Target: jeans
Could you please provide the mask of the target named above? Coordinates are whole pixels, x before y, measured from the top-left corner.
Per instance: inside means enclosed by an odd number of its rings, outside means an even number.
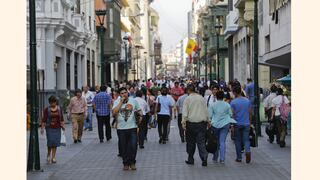
[[[286,133],[287,129],[287,122],[282,122],[280,116],[275,116],[274,118],[275,128],[274,126],[275,130],[275,131],[277,143],[284,142],[285,142]]]
[[[250,143],[249,139],[250,125],[235,125],[235,144],[236,150],[237,160],[242,160],[241,147],[242,142],[244,144],[245,152],[248,153],[250,152]]]
[[[137,145],[137,128],[132,128],[134,129],[119,129],[118,131],[120,148],[121,152],[120,153],[123,159],[123,164],[126,165],[131,165],[136,163]]]
[[[212,127],[215,135],[217,137],[218,143],[218,148],[216,152],[214,153],[213,160],[216,161],[217,161],[220,153],[220,161],[224,161],[225,160],[226,142],[227,135],[229,131],[230,124],[228,124],[222,127],[223,128],[218,128]]]
[[[87,110],[88,114],[85,120],[84,128],[87,129],[91,129],[92,131],[92,121],[93,107],[91,106],[87,106],[88,109]]]
[[[188,155],[188,161],[190,162],[194,162],[194,158],[193,158],[195,151],[196,147],[196,143],[197,144],[199,155],[202,161],[207,161],[208,153],[205,146],[205,136],[206,132],[207,124],[206,122],[202,122],[196,123],[187,122],[186,125],[186,148]]]
[[[146,115],[145,114],[142,118],[142,120],[140,124],[139,125],[138,140],[139,146],[143,146],[144,144],[145,136],[146,138],[147,123]]]
[[[98,116],[97,114],[98,126],[98,131],[99,139],[102,140],[104,139],[103,131],[103,127],[105,124],[106,128],[105,132],[107,140],[111,139],[111,132],[110,119],[110,115],[104,116]]]
[[[185,140],[185,136],[184,133],[185,133],[181,123],[182,119],[182,114],[178,114],[178,120],[179,134],[182,142],[183,141]]]
[[[168,115],[159,115],[158,113],[158,129],[159,137],[162,141],[163,140],[167,139],[168,131],[168,123],[170,119],[170,116]]]

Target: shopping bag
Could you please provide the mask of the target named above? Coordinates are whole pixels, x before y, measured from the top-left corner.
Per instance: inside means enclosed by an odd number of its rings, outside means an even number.
[[[62,130],[61,128],[61,138],[60,145],[62,146],[66,146],[66,141],[65,130]]]
[[[257,147],[256,137],[256,133],[254,128],[252,127],[250,127],[249,138],[250,142],[250,146],[253,147]]]
[[[218,147],[218,144],[217,139],[212,128],[210,128],[206,130],[206,137],[205,144],[207,152],[210,153],[214,154],[216,151]]]

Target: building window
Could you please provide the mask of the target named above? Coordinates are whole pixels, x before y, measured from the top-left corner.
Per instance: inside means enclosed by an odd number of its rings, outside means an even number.
[[[70,70],[71,66],[70,65],[71,51],[67,50],[67,54],[66,67],[66,72],[67,70],[66,74],[67,88],[69,91],[71,87],[70,79],[71,75],[70,77],[71,68]]]
[[[87,57],[86,55],[87,59],[87,85],[91,86],[90,85],[91,83],[90,80],[91,80],[90,77],[90,63],[91,65],[90,60],[90,50],[88,47],[87,52]]]
[[[91,16],[89,16],[89,23],[88,21],[89,25],[89,29],[91,32]]]
[[[78,68],[77,70],[78,66],[78,54],[75,53],[74,60],[74,85],[75,89],[78,89]]]
[[[270,35],[266,35],[268,36],[265,36],[265,53],[271,52],[270,51]]]
[[[91,60],[92,64],[91,68],[92,70],[91,69],[92,77],[92,87],[95,86],[95,52],[93,49],[91,55],[92,56]]]

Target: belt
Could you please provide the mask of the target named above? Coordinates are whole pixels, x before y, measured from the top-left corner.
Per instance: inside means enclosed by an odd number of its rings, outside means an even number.
[[[208,123],[207,121],[195,122],[191,122],[187,121],[187,123],[193,124],[197,124]]]
[[[85,113],[71,113],[77,115],[81,115]]]

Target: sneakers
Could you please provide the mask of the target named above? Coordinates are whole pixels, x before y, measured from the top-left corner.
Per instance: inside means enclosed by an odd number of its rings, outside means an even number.
[[[251,159],[251,152],[247,152],[246,155],[246,163],[250,163]]]
[[[131,170],[136,170],[137,169],[135,165],[136,164],[131,164],[130,167]]]
[[[235,162],[241,163],[243,161],[240,159],[236,159]]]
[[[74,140],[75,145],[78,141],[76,140]]]

